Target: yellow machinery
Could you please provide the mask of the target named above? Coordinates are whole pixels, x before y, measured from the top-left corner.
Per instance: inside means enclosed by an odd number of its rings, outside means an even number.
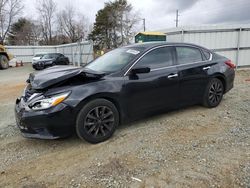
[[[13,57],[13,55],[9,54],[6,50],[6,48],[2,45],[0,45],[0,69],[7,69],[9,66],[9,62]]]

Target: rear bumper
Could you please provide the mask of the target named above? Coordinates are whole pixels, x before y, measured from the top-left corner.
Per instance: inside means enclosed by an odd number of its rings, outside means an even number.
[[[16,99],[15,113],[16,121],[17,125],[21,132],[24,137],[29,138],[50,139],[54,139],[61,138],[69,136],[73,133],[74,129],[74,124],[75,120],[72,116],[72,111],[70,107],[62,103],[56,106],[46,110],[40,111],[29,111],[25,110],[24,104],[23,100]]]

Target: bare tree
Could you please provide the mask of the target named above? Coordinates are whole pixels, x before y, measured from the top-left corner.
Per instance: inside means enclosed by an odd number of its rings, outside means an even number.
[[[87,18],[86,20],[85,16],[78,12],[76,10],[73,6],[66,6],[68,7],[58,13],[58,17],[59,31],[60,31],[62,35],[66,35],[70,40],[70,42],[76,42],[78,39],[83,38],[84,38],[86,33],[88,29]]]
[[[22,0],[0,0],[0,43],[3,44],[10,29],[11,25],[15,20],[19,14],[20,14],[23,7],[22,2]]]
[[[53,24],[55,20],[56,10],[56,3],[52,0],[40,0],[39,2],[38,0],[37,9],[39,14],[40,24],[42,32],[42,36],[45,43],[46,44],[48,45],[53,43]]]
[[[124,12],[123,16],[122,17],[120,26],[121,28],[121,44],[124,45],[130,44],[134,39],[134,37],[138,30],[138,24],[140,20],[141,22],[140,15],[139,17],[140,13],[139,12],[135,12],[132,11],[128,12]]]

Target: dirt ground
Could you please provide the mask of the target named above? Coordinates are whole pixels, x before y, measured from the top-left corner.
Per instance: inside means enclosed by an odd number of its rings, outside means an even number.
[[[148,118],[119,127],[112,138],[106,142],[95,145],[79,140],[76,136],[70,138],[58,140],[32,140],[23,138],[16,127],[13,112],[15,98],[21,94],[27,78],[32,68],[26,65],[25,67],[8,69],[0,72],[0,187],[32,187],[36,188],[51,187],[131,187],[137,188],[152,187],[250,187],[250,70],[241,70],[237,71],[234,89],[224,96],[222,103],[217,108],[209,109],[199,106],[194,106]]]

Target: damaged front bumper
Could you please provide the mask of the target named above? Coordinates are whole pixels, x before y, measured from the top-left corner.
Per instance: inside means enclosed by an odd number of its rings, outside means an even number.
[[[50,108],[46,110],[36,111],[26,109],[24,100],[22,98],[16,100],[15,111],[15,116],[17,124],[23,136],[27,138],[53,139],[61,138],[69,136],[73,133],[74,129],[74,124],[75,120],[72,117],[72,110],[67,104],[61,103],[54,107]]]

